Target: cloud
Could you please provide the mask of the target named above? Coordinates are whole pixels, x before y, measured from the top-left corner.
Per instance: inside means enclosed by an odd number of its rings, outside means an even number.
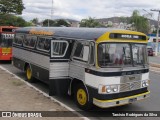
[[[117,16],[131,16],[132,12],[136,9],[143,13],[144,14],[146,13],[142,10],[144,9],[150,12],[150,9],[155,8],[160,8],[160,1],[158,0],[133,0],[135,1],[127,0],[81,0],[54,0],[53,6],[53,10],[54,12],[53,17],[54,19],[61,18],[69,18],[73,19],[80,20],[89,16],[97,18],[105,18]],[[30,20],[37,17],[39,20],[50,19],[51,17],[52,0],[23,0],[24,5],[26,9],[23,11],[22,18],[23,16],[26,20]],[[157,14],[158,13],[154,13],[156,17]]]

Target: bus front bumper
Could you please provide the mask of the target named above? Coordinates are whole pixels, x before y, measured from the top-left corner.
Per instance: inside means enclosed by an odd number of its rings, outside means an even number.
[[[132,103],[136,101],[142,100],[148,98],[150,95],[150,91],[146,92],[141,94],[139,94],[132,96],[121,98],[110,100],[99,100],[95,98],[93,98],[93,104],[101,108],[107,108],[117,106],[119,106]]]

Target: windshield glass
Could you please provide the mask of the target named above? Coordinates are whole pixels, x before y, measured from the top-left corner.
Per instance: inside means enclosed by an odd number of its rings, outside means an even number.
[[[147,50],[146,45],[140,44],[132,44],[132,48],[133,60],[133,64],[136,65],[140,65],[148,63],[147,62],[147,56],[146,58],[147,54],[146,56],[147,52],[146,53]]]
[[[0,37],[0,47],[11,47],[12,46],[12,42],[14,37],[14,34],[2,34]]]
[[[139,44],[119,43],[102,43],[98,45],[98,65],[101,67],[119,67],[128,66],[139,65],[143,65],[147,63],[147,56],[146,49],[146,45]]]

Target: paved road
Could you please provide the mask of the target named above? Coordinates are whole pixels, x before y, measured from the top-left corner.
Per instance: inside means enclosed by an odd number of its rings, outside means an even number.
[[[149,62],[154,63],[160,64],[160,56],[156,57],[154,56],[150,56],[149,58]]]
[[[160,86],[160,73],[158,73],[150,72],[151,85],[150,87],[151,93],[151,97],[149,99],[142,101],[129,105],[118,107],[106,109],[103,109],[103,110],[96,107],[94,109],[102,111],[160,111],[160,95],[159,93],[160,89],[159,84]],[[69,96],[57,97],[53,97],[67,105],[73,109],[77,111],[80,111],[74,103],[73,99],[70,97]],[[23,79],[25,79],[25,75],[21,71],[14,67],[9,63],[0,63],[0,65],[4,67],[10,71]],[[90,119],[102,119],[119,120],[136,120],[134,119],[143,120],[141,119],[145,120],[146,118],[126,118],[122,117],[110,118],[105,118],[99,117],[97,118],[93,117]],[[48,92],[48,86],[40,82],[36,83],[33,84],[33,85],[45,92]],[[95,112],[85,112],[85,115],[90,116],[91,116],[98,113]],[[160,118],[154,118],[154,120],[159,120]],[[147,118],[149,120],[152,118]],[[107,113],[103,113],[102,115],[105,114]]]

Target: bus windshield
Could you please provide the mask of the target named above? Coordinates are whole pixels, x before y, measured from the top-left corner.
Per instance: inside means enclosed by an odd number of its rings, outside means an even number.
[[[102,43],[98,45],[98,65],[101,67],[116,67],[131,66],[135,65],[133,66],[148,64],[147,58],[146,45],[142,44],[138,44],[120,43]]]
[[[13,38],[9,37],[8,38],[3,36],[4,35],[1,35],[0,40],[0,47],[12,47],[12,44]]]

